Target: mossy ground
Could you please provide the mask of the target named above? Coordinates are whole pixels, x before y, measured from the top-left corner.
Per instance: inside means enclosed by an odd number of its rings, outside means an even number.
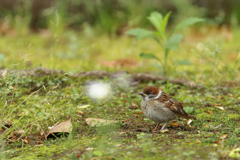
[[[230,159],[235,157],[229,157],[230,150],[240,147],[240,120],[239,115],[240,109],[239,65],[231,70],[239,57],[236,57],[239,31],[213,30],[201,29],[197,35],[194,31],[189,31],[188,35],[181,44],[178,52],[172,52],[169,60],[170,72],[168,76],[172,78],[183,78],[205,86],[205,88],[193,89],[186,86],[178,86],[160,81],[150,82],[141,82],[135,86],[131,86],[122,88],[114,84],[112,79],[106,77],[102,79],[90,78],[78,78],[69,76],[65,74],[60,76],[24,77],[9,74],[1,79],[1,122],[9,122],[12,126],[9,131],[1,137],[1,159],[119,159]],[[86,37],[69,32],[60,37],[56,38],[50,34],[47,39],[43,34],[37,35],[9,37],[0,38],[1,51],[5,56],[2,62],[3,67],[23,69],[41,66],[75,72],[104,69],[110,71],[126,70],[130,72],[141,72],[160,73],[149,65],[150,61],[143,61],[137,56],[141,52],[153,52],[162,58],[162,51],[150,40],[144,40],[137,44],[132,38],[124,37]],[[145,85],[152,85],[161,87],[177,100],[183,102],[188,112],[195,115],[198,119],[194,121],[188,127],[182,118],[172,122],[181,125],[176,127],[167,124],[168,133],[151,133],[156,124],[145,118],[143,114],[137,114],[141,111],[139,107],[141,98],[137,94]],[[99,81],[112,84],[112,93],[108,101],[102,102],[91,101],[86,93],[86,88],[91,81]],[[51,140],[47,140],[40,135],[42,131],[48,132],[48,127],[67,120],[72,116],[73,132],[67,137]],[[99,118],[113,120],[131,120],[111,126],[93,128],[88,126],[85,121],[86,118]],[[116,65],[111,63],[110,67],[100,63],[99,60],[113,60],[127,58],[133,59],[137,62],[135,66]],[[174,61],[188,59],[194,64],[191,66],[176,66]],[[215,51],[216,44],[222,48],[217,61],[211,53]],[[12,134],[21,129],[25,133],[19,136]],[[199,43],[209,47],[205,51]],[[81,109],[82,105],[90,105],[89,107]],[[21,56],[15,53],[24,53]],[[204,33],[210,33],[206,37]],[[12,42],[12,38],[18,39]],[[13,45],[8,45],[11,41]],[[27,49],[30,43],[31,47]],[[24,62],[18,59],[22,58]]]

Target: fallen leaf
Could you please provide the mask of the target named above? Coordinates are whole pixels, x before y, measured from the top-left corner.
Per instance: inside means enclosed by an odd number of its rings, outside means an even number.
[[[218,138],[222,139],[229,138],[228,135],[223,135]]]
[[[116,147],[122,147],[122,144],[117,144]]]
[[[221,110],[225,110],[224,109],[223,107],[214,106],[217,108]]]
[[[92,148],[88,147],[90,148],[86,148],[86,151],[92,151],[94,149]]]
[[[191,141],[187,141],[187,143],[191,143]]]
[[[80,154],[75,155],[76,158],[78,158],[82,155]]]
[[[204,128],[211,128],[207,125],[203,125]]]
[[[213,143],[219,143],[219,141],[213,141]]]
[[[214,113],[211,111],[206,111],[207,113],[212,114]]]
[[[11,124],[7,122],[3,122],[2,124],[2,128],[0,128],[4,131],[7,129],[11,128],[13,126]]]
[[[83,115],[85,114],[81,111],[78,111],[76,112],[82,115]]]
[[[24,139],[21,141],[23,141],[28,144],[30,140],[31,139]]]
[[[142,114],[144,113],[142,112],[138,112],[137,115]]]
[[[76,107],[80,109],[81,109],[89,107],[91,105],[85,105],[81,106]]]
[[[167,129],[164,130],[159,133],[165,133],[170,131]]]
[[[197,141],[195,142],[197,143],[201,143],[201,141],[199,140]]]
[[[71,132],[73,127],[71,121],[71,117],[70,119],[57,125],[55,125],[52,127],[51,128],[47,135],[46,134],[46,139],[50,134],[63,133],[67,133]]]
[[[213,144],[213,147],[217,147],[218,145],[217,144]]]
[[[222,104],[214,104],[214,106],[222,106]]]
[[[176,123],[171,123],[170,126],[173,127],[180,127],[180,125]]]
[[[17,130],[16,132],[16,136],[20,136],[26,131],[19,129],[21,130]]]
[[[126,95],[123,93],[121,93],[120,97],[121,95],[121,98],[126,98]]]
[[[234,99],[234,95],[229,93],[228,94],[229,97],[233,97]]]
[[[192,121],[190,118],[187,123],[187,125],[191,125],[190,124]]]
[[[229,157],[234,158],[239,158],[240,156],[240,148],[236,148],[232,150],[231,150],[229,154]]]
[[[140,107],[135,103],[132,103],[130,107],[128,108],[131,109],[136,109]]]
[[[113,120],[100,119],[96,118],[87,118],[86,121],[87,124],[91,127],[97,126],[96,127],[104,126],[112,124],[118,123],[121,121]]]
[[[40,136],[44,136],[45,135],[44,131],[41,131],[40,134]]]
[[[217,96],[218,99],[223,99],[225,98],[221,96]]]

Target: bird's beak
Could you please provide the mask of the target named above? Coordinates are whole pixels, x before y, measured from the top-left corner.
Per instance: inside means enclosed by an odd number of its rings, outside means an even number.
[[[143,97],[146,97],[147,95],[142,92],[137,93]]]

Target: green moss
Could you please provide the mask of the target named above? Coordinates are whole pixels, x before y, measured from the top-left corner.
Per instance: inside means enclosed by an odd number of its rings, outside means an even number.
[[[232,114],[228,115],[228,117],[232,120],[240,120],[240,114]]]
[[[197,118],[200,120],[209,120],[213,118],[212,114],[206,113],[201,113],[197,115]]]

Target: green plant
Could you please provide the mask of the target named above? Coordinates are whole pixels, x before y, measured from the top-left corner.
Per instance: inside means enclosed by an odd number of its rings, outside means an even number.
[[[183,35],[178,33],[179,34],[173,34],[177,31],[182,28],[193,24],[199,22],[204,21],[203,19],[199,18],[194,18],[194,17],[186,19],[174,27],[172,31],[167,35],[166,30],[166,29],[171,12],[168,12],[163,18],[162,14],[159,13],[155,11],[150,14],[150,17],[148,17],[149,20],[154,26],[157,30],[156,32],[150,31],[145,29],[139,28],[128,30],[126,33],[130,35],[136,36],[136,39],[139,40],[146,37],[151,38],[160,44],[164,51],[164,59],[163,61],[153,54],[141,53],[140,56],[141,57],[145,59],[154,59],[158,61],[161,65],[155,65],[153,66],[159,68],[163,69],[164,74],[168,73],[167,72],[167,62],[169,55],[170,51],[173,50],[173,51],[177,50],[179,44],[183,37]],[[186,61],[182,61],[178,64],[186,64],[182,62],[187,62],[185,63],[189,64],[189,61],[184,60]]]

